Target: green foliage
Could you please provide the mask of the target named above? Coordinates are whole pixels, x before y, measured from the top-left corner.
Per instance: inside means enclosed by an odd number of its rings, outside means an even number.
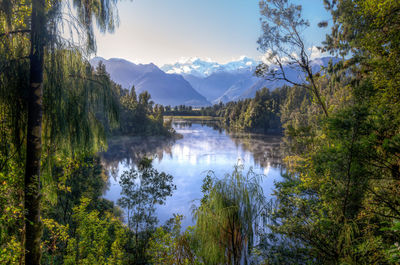
[[[85,206],[86,212],[98,212],[98,220],[115,220],[121,217],[120,209],[114,207],[113,203],[102,198],[108,177],[105,175],[99,158],[89,155],[82,154],[73,158],[67,158],[59,159],[52,169],[56,194],[56,202],[49,201],[48,195],[44,196],[42,211],[44,227],[43,241],[42,245],[43,255],[42,262],[45,264],[63,264],[65,256],[67,253],[67,247],[70,240],[76,240],[78,236],[76,233],[78,227],[82,225],[78,220],[74,219],[74,210],[81,205],[82,198],[85,198],[88,202]],[[122,244],[114,251],[119,251],[121,246],[126,247],[121,243],[117,243],[126,239],[127,228],[122,233],[118,242],[112,244]],[[107,252],[112,252],[113,245],[108,243],[107,248]]]
[[[42,219],[44,226],[44,240],[42,241],[43,257],[43,262],[46,264],[55,264],[60,247],[63,248],[69,238],[68,231],[69,226],[67,225],[65,226],[58,223],[52,219]]]
[[[68,240],[67,253],[64,258],[64,264],[126,264],[124,258],[125,260],[124,246],[126,238],[123,236],[126,230],[119,219],[117,219],[109,213],[105,213],[104,217],[100,217],[100,213],[96,210],[90,211],[87,210],[90,200],[86,198],[82,198],[80,205],[75,207],[73,217],[77,225],[75,237]]]
[[[287,87],[282,87],[284,88],[277,89],[271,92],[266,88],[256,92],[255,98],[236,102],[231,102],[227,103],[222,115],[225,123],[230,129],[254,132],[267,133],[281,133],[280,112],[280,107],[286,96]]]
[[[23,195],[23,185],[21,177],[21,170],[20,165],[13,160],[3,156],[3,172],[0,171],[0,264],[18,264],[23,259],[24,249],[22,244],[23,234],[23,226],[24,214],[22,201]]]
[[[352,57],[335,65],[330,64],[322,74],[313,77],[321,96],[329,107],[329,118],[316,108],[311,91],[297,85],[288,91],[288,96],[281,109],[283,127],[285,128],[285,148],[287,173],[282,181],[276,184],[276,199],[269,213],[269,231],[263,239],[264,255],[268,264],[369,264],[398,264],[398,245],[399,240],[396,224],[400,216],[398,195],[399,179],[399,127],[398,72],[393,64],[398,58],[399,47],[397,37],[399,7],[396,1],[343,0],[339,1],[325,1],[327,7],[332,13],[334,23],[331,34],[326,39],[324,50]]]
[[[107,210],[112,210],[112,206],[107,206],[107,202],[103,199],[101,197],[105,188],[108,177],[104,172],[99,157],[83,154],[72,159],[65,158],[57,163],[52,170],[55,184],[55,188],[57,191],[56,198],[56,202],[50,203],[43,207],[44,214],[48,217],[62,224],[72,226],[71,217],[73,212],[72,208],[79,204],[82,197],[88,198],[94,203],[90,205],[90,209],[96,209],[100,211]],[[46,195],[44,199],[48,199]]]
[[[160,205],[164,203],[167,197],[171,196],[173,191],[177,187],[172,183],[173,177],[163,172],[160,173],[152,167],[152,160],[148,158],[144,158],[137,164],[137,169],[133,168],[129,171],[125,171],[120,177],[120,184],[122,189],[121,193],[121,197],[118,201],[118,205],[125,209],[127,217],[128,227],[131,231],[128,233],[129,241],[128,247],[133,251],[133,258],[136,264],[146,263],[146,249],[151,235],[155,230],[155,226],[158,222],[157,218],[155,215],[156,205]],[[131,241],[133,234],[135,238],[134,242]]]
[[[260,7],[262,34],[258,41],[259,49],[265,53],[268,63],[263,62],[257,66],[256,75],[272,81],[282,80],[291,85],[301,86],[307,89],[311,94],[323,112],[325,116],[329,115],[325,100],[321,94],[320,88],[316,84],[314,71],[311,62],[311,55],[312,49],[306,47],[304,38],[302,35],[305,29],[310,26],[310,23],[302,17],[302,6],[294,4],[287,0],[260,0]],[[289,67],[289,69],[299,71],[303,73],[305,79],[300,82],[289,78],[287,72],[289,72],[285,66]]]
[[[128,135],[133,136],[141,135],[145,136],[162,135],[169,136],[174,135],[170,125],[164,123],[163,114],[164,116],[164,107],[157,104],[153,107],[154,103],[150,100],[151,96],[147,91],[140,93],[138,99],[133,85],[130,92],[120,88],[120,111],[121,115],[120,120],[120,125],[110,132],[114,136]]]
[[[183,216],[176,214],[172,220],[173,224],[171,231],[164,227],[158,227],[151,238],[147,250],[147,254],[150,258],[149,261],[153,264],[185,265],[194,264],[202,264],[195,255],[194,250],[196,249],[193,243],[194,240],[192,231],[190,227],[183,233],[181,233],[181,221]]]
[[[174,110],[167,106],[165,114],[176,116],[183,115],[183,117],[194,115],[194,117],[201,116],[221,117],[222,123],[219,127],[224,127],[229,130],[264,133],[273,133],[280,134],[282,131],[280,119],[280,108],[285,100],[288,87],[283,87],[270,92],[268,88],[264,88],[258,91],[253,99],[247,99],[234,102],[229,102],[225,104],[221,103],[213,106],[199,109],[192,109],[191,107],[183,106],[177,106]]]
[[[24,249],[19,239],[17,239],[13,236],[11,236],[7,242],[7,243],[3,244],[2,248],[0,250],[0,262],[3,264],[20,264],[23,256],[24,254]]]
[[[196,222],[194,229],[194,236],[199,242],[199,249],[197,255],[203,259],[206,264],[220,264],[224,263],[235,264],[241,264],[242,257],[247,262],[252,249],[254,245],[254,237],[260,224],[262,214],[265,203],[265,198],[260,183],[260,176],[256,175],[251,171],[244,175],[242,166],[237,165],[232,173],[226,175],[224,179],[218,180],[207,176],[204,181],[203,189],[204,196],[199,207],[193,210]]]

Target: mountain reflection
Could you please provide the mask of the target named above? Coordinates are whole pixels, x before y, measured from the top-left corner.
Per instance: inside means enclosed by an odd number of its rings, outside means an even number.
[[[136,165],[144,156],[153,157],[161,161],[165,155],[172,156],[171,148],[175,142],[176,138],[172,138],[156,136],[144,137],[129,137],[126,136],[122,137],[118,137],[110,139],[108,145],[108,150],[99,154],[106,169],[115,174],[118,168],[120,163],[124,163],[127,166]]]
[[[127,166],[134,165],[138,162],[145,156],[153,157],[160,162],[161,162],[166,155],[173,159],[174,157],[179,160],[187,158],[189,163],[194,164],[199,163],[199,159],[206,157],[207,164],[211,163],[213,155],[218,155],[223,156],[224,151],[232,147],[230,142],[225,139],[227,135],[233,142],[236,148],[240,148],[251,153],[257,165],[265,168],[269,166],[278,167],[281,165],[280,136],[245,133],[226,132],[217,121],[187,121],[183,120],[173,122],[173,127],[179,132],[183,131],[186,139],[180,140],[181,137],[172,138],[164,137],[122,137],[114,138],[109,141],[109,146],[107,151],[100,154],[104,164],[108,170],[115,170],[121,162]],[[204,134],[200,134],[195,130],[190,130],[194,124],[211,128],[214,130],[211,138],[208,131]]]
[[[256,134],[226,132],[216,121],[173,121],[173,127],[182,137],[175,139],[152,137],[145,138],[137,137],[124,137],[110,140],[108,151],[101,154],[102,160],[112,178],[109,179],[109,188],[105,195],[105,198],[115,201],[120,197],[119,175],[133,166],[145,155],[155,158],[153,164],[154,168],[161,172],[166,172],[174,177],[174,184],[178,187],[172,197],[168,198],[165,205],[161,206],[157,209],[157,216],[161,222],[170,218],[174,212],[188,217],[181,223],[185,227],[192,224],[190,207],[194,201],[201,198],[201,187],[203,179],[209,170],[213,171],[215,175],[220,178],[227,173],[231,173],[237,163],[242,163],[246,171],[252,168],[255,173],[264,175],[262,186],[267,197],[271,195],[275,180],[279,179],[281,175],[280,138],[276,136],[272,136]]]

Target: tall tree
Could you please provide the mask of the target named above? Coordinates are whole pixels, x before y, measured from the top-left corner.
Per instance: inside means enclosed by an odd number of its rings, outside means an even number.
[[[63,5],[58,3],[44,0],[32,0],[32,5],[30,29],[30,45],[31,49],[29,58],[30,62],[30,85],[27,104],[27,122],[26,155],[25,188],[25,202],[26,218],[25,225],[26,229],[25,244],[26,249],[25,264],[40,264],[41,255],[40,246],[40,240],[42,233],[42,225],[40,219],[40,175],[42,143],[43,101],[43,96],[44,64],[46,53],[45,47],[47,46],[47,51],[54,52],[51,48],[60,44],[54,42],[60,27],[57,23],[62,15]],[[92,24],[92,17],[96,18],[101,30],[113,29],[113,20],[114,20],[112,4],[115,3],[108,0],[88,1],[73,1],[78,13],[78,20],[87,35],[87,47],[89,52],[95,49]],[[47,29],[53,29],[52,33]]]
[[[157,218],[154,214],[156,209],[156,205],[160,205],[164,203],[167,197],[171,196],[173,191],[176,187],[172,182],[174,177],[163,172],[159,172],[153,168],[151,159],[145,157],[138,163],[137,170],[133,168],[129,171],[124,172],[120,178],[120,184],[122,188],[121,197],[117,203],[126,210],[129,231],[128,238],[128,243],[130,248],[132,232],[135,236],[135,245],[134,252],[135,264],[140,264],[145,263],[145,252],[151,233],[155,230],[155,226],[158,222]]]
[[[322,118],[320,114],[314,110],[308,94],[296,87],[291,90],[282,109],[282,115],[289,154],[285,159],[287,170],[284,180],[276,185],[276,207],[272,210],[270,228],[282,245],[268,248],[267,253],[271,253],[268,262],[278,264],[285,262],[300,264],[397,264],[399,260],[398,242],[399,196],[398,190],[399,184],[399,105],[398,59],[399,49],[399,1],[339,0],[337,1],[324,1],[328,9],[332,12],[333,22],[332,32],[326,39],[324,50],[349,58],[327,68],[324,76],[314,76],[315,80],[321,88],[321,95],[329,105],[329,117]]]
[[[305,28],[309,27],[309,22],[302,17],[302,7],[291,3],[287,0],[260,0],[260,10],[262,18],[262,34],[258,41],[259,49],[267,54],[265,60],[274,65],[270,66],[265,63],[261,63],[256,70],[256,74],[270,80],[282,80],[292,85],[301,86],[309,90],[315,98],[322,110],[325,116],[329,116],[325,100],[323,98],[315,80],[314,73],[315,69],[312,68],[311,61],[311,48],[306,47],[303,35],[301,35]],[[302,70],[306,79],[301,82],[291,79],[287,72]]]
[[[42,144],[42,140],[43,92],[43,75],[44,53],[44,48],[46,41],[46,23],[45,0],[32,0],[31,28],[31,33],[30,72],[30,86],[28,100],[27,141],[26,150],[25,189],[25,208],[26,212],[25,231],[25,245],[26,251],[25,260],[25,264],[40,264],[41,257],[40,242],[42,234],[42,224],[40,218],[40,167]]]

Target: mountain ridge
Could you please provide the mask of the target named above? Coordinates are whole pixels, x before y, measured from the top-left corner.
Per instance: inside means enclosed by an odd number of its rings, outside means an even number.
[[[112,80],[128,90],[134,85],[137,93],[141,93],[145,91],[149,92],[153,101],[158,104],[175,106],[185,104],[199,107],[210,105],[210,102],[193,88],[188,81],[181,76],[176,74],[167,74],[152,63],[148,64],[135,64],[124,59],[118,58],[105,59],[101,57],[96,57],[90,60],[90,62],[95,67],[100,61],[105,64],[107,73],[108,72]]]
[[[170,64],[165,64],[159,68],[167,73],[174,73],[184,75],[190,75],[204,78],[218,72],[234,72],[240,70],[244,70],[253,69],[261,62],[245,56],[241,56],[238,60],[234,60],[223,64],[209,60],[203,60],[196,57],[185,60],[183,60]]]
[[[222,64],[208,60],[202,60],[198,58],[193,58],[170,64],[163,65],[161,68],[152,63],[148,64],[135,64],[120,58],[112,58],[108,60],[100,57],[96,57],[91,60],[92,66],[101,61],[105,63],[107,71],[114,81],[129,89],[133,84],[139,93],[144,91],[148,91],[156,103],[173,106],[180,105],[190,105],[196,107],[206,106],[215,103],[233,101],[254,97],[257,91],[264,87],[273,90],[284,85],[291,85],[283,80],[270,81],[255,76],[254,73],[255,68],[260,62],[250,58],[243,56],[238,60]],[[304,77],[300,70],[287,65],[285,70],[289,79],[295,82],[301,82]],[[322,57],[312,60],[311,65],[313,71],[317,71],[323,66],[327,66],[329,61],[333,59],[334,63],[339,60],[332,57]]]

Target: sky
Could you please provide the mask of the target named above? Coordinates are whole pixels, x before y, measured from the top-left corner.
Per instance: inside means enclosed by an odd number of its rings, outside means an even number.
[[[97,45],[97,55],[106,58],[122,58],[137,63],[154,63],[159,66],[188,58],[197,57],[223,63],[236,60],[242,56],[247,56],[258,60],[263,56],[257,49],[257,39],[261,35],[260,18],[258,0],[127,0],[118,2],[119,26],[113,33],[102,34],[96,31]],[[322,0],[296,0],[292,2],[303,5],[303,15],[311,22],[311,27],[304,32],[309,47],[319,45],[325,38],[326,31],[317,27],[317,23],[323,20],[328,20],[330,16],[323,6]]]

